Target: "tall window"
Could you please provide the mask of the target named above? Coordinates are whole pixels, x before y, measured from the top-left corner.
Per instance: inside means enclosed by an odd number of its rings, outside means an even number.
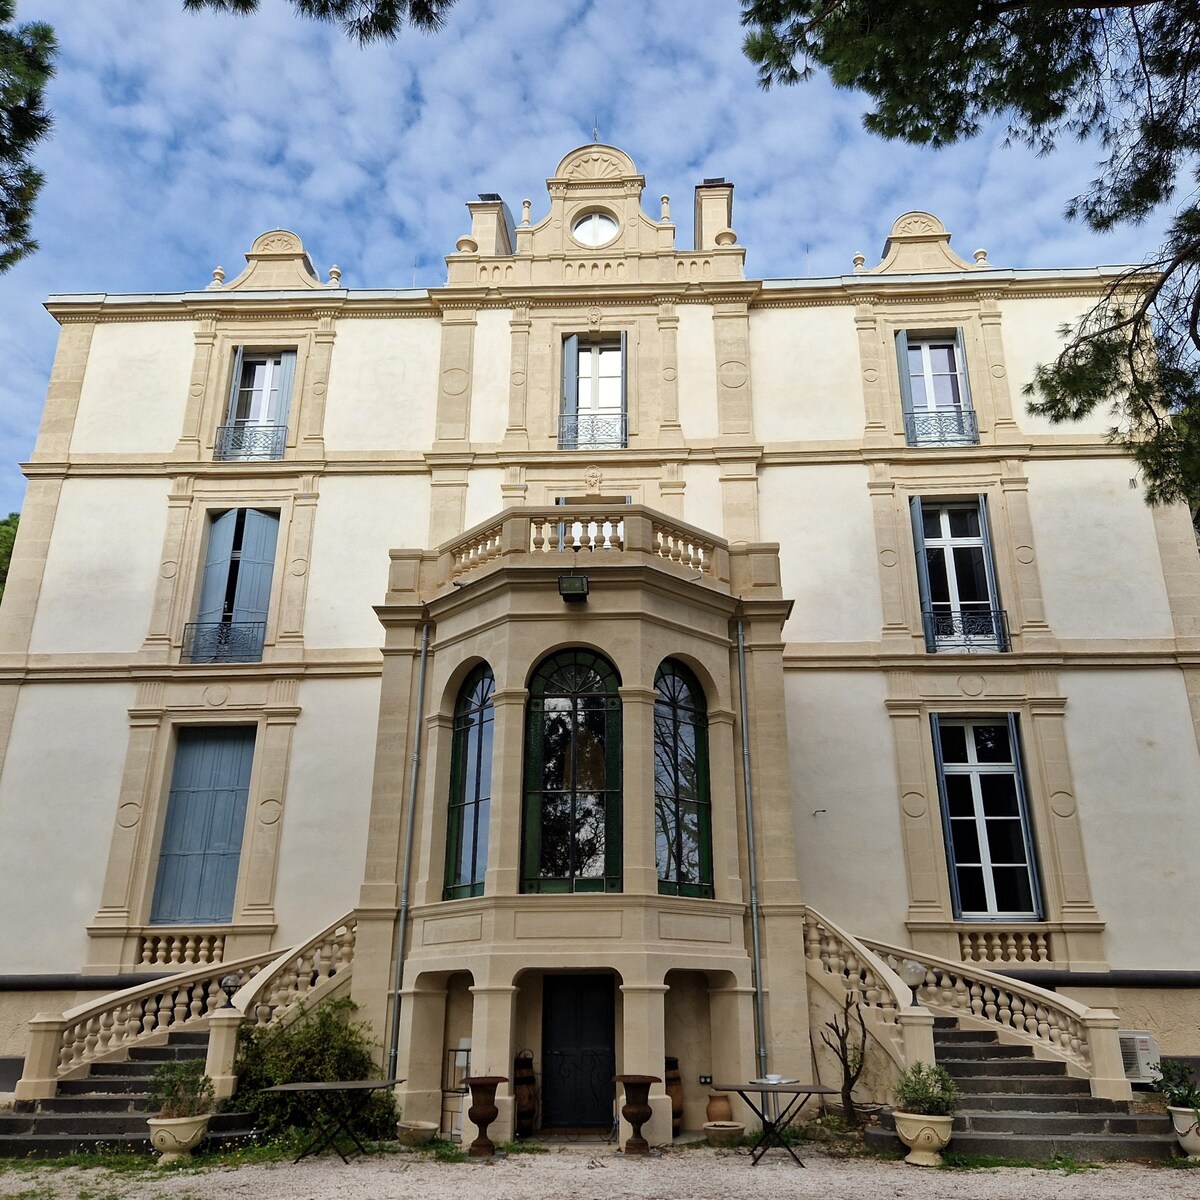
[[[902,331],[897,334],[897,350],[907,441],[909,445],[951,445],[974,444],[978,442],[978,425],[972,408],[966,371],[961,329],[945,335],[935,335]]]
[[[712,897],[713,893],[706,705],[696,678],[680,663],[667,659],[658,669],[655,679],[656,696],[654,722],[656,857],[660,894]]]
[[[454,716],[446,872],[444,899],[483,895],[487,859],[493,747],[494,710],[492,699],[496,684],[491,670],[485,663],[471,672],[459,693]]]
[[[986,497],[980,494],[975,500],[950,502],[913,498],[911,508],[923,624],[928,651],[1009,650],[1006,614],[999,605],[988,523]]]
[[[255,739],[254,727],[181,728],[178,737],[150,921],[159,924],[224,924],[232,920]]]
[[[288,416],[295,375],[296,352],[292,350],[269,352],[249,352],[239,347],[235,357],[231,391],[226,421],[218,430],[214,457],[221,460],[274,460],[282,458],[286,442]]]
[[[1023,784],[1015,715],[959,720],[934,715],[932,720],[955,915],[962,918],[1015,917],[1037,919],[1041,913],[1032,839]]]
[[[554,655],[540,663],[531,681],[526,733],[523,888],[528,893],[621,891],[621,707],[617,672],[607,660],[587,650],[571,650]]]
[[[261,661],[271,592],[279,519],[278,513],[249,509],[236,509],[212,516],[196,620],[185,628],[183,657],[185,662],[200,663]]]
[[[624,447],[627,443],[627,338],[622,332],[618,338],[589,341],[575,335],[565,338],[563,345],[563,400],[559,431],[559,446],[563,449],[599,449]]]

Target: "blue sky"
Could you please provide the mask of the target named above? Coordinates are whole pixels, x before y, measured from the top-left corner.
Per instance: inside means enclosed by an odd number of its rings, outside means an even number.
[[[1100,237],[1062,219],[1063,206],[1094,175],[1095,148],[1071,142],[1043,159],[1006,143],[1000,126],[963,145],[936,152],[880,141],[861,130],[862,99],[819,80],[764,94],[742,52],[738,0],[457,0],[443,32],[361,49],[331,27],[298,18],[285,0],[264,0],[256,17],[182,13],[180,0],[17,0],[18,20],[49,20],[60,37],[62,58],[48,97],[57,125],[37,157],[48,178],[34,225],[41,251],[0,278],[0,514],[20,506],[25,485],[16,464],[32,452],[58,329],[40,305],[50,293],[179,291],[204,287],[217,263],[233,278],[256,234],[280,225],[298,232],[322,275],[336,262],[348,287],[436,286],[444,280],[444,257],[469,226],[464,203],[480,192],[499,191],[518,215],[521,198],[532,197],[535,221],[547,208],[544,181],[565,152],[590,138],[595,120],[602,139],[626,149],[647,179],[644,207],[656,217],[661,193],[671,196],[680,245],[691,246],[691,189],[705,176],[725,176],[735,183],[734,227],[748,251],[748,273],[768,277],[846,273],[860,248],[873,266],[894,217],[915,207],[941,216],[964,258],[982,245],[995,266],[1084,266],[1140,261],[1158,242],[1164,221]]]

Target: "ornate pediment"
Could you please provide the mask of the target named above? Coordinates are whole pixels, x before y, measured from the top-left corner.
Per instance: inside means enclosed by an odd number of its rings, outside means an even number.
[[[560,163],[555,173],[555,178],[568,180],[574,183],[589,181],[614,181],[637,174],[636,166],[628,156],[614,147],[598,144],[590,144],[578,148],[567,155]]]
[[[986,266],[983,262],[969,264],[950,249],[950,234],[940,220],[931,213],[920,211],[909,211],[897,218],[885,243],[882,261],[869,273],[876,274],[900,274],[945,271],[976,270]]]
[[[214,282],[208,286],[212,290],[272,290],[315,289],[336,285],[341,274],[334,267],[329,284],[325,284],[318,278],[300,238],[293,232],[282,229],[274,229],[258,235],[246,255],[247,267],[237,278],[227,284],[223,283],[224,275],[220,268],[214,274]]]

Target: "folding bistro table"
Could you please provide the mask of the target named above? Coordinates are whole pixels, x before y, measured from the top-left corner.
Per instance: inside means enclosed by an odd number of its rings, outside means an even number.
[[[378,1079],[372,1080],[322,1082],[318,1081],[289,1083],[262,1089],[263,1094],[296,1094],[313,1124],[315,1134],[294,1161],[298,1162],[310,1154],[316,1155],[330,1145],[346,1163],[350,1162],[337,1146],[335,1140],[339,1132],[346,1134],[362,1154],[367,1153],[354,1128],[371,1093],[402,1083],[404,1079]]]
[[[813,1095],[840,1095],[836,1089],[821,1085],[786,1079],[771,1081],[761,1079],[738,1084],[715,1084],[715,1090],[734,1092],[740,1096],[761,1121],[762,1133],[751,1152],[751,1161],[754,1166],[772,1145],[783,1147],[800,1167],[805,1165],[791,1146],[784,1139],[783,1132]],[[787,1099],[774,1117],[770,1115],[771,1106],[766,1099],[772,1096]]]

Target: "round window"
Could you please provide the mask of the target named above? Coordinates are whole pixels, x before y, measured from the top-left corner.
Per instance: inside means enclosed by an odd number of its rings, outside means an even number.
[[[574,223],[571,231],[574,238],[583,245],[594,247],[602,246],[613,240],[618,232],[617,222],[608,214],[596,211],[585,214]]]

